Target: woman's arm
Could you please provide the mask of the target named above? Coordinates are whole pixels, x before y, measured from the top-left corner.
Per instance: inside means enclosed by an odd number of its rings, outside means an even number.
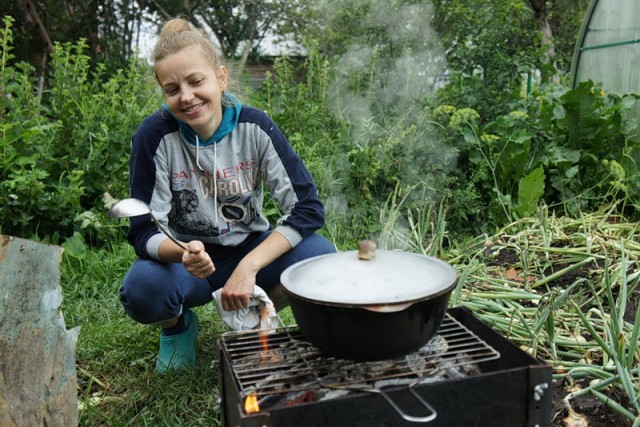
[[[291,245],[287,239],[279,233],[274,230],[266,239],[243,258],[234,271],[226,283],[221,293],[222,299],[222,307],[226,310],[233,310],[240,309],[248,305],[256,283],[256,275],[263,268],[291,249]]]

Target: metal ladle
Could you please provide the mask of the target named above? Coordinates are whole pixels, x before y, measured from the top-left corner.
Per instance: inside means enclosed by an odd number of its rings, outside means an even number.
[[[112,218],[121,218],[138,216],[148,214],[159,229],[163,233],[177,245],[185,251],[190,252],[187,247],[176,239],[161,225],[153,214],[149,205],[141,200],[133,198],[126,198],[119,201],[112,206],[107,213],[108,216]]]

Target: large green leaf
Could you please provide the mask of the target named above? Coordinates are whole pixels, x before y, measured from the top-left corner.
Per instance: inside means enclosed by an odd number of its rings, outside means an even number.
[[[519,182],[518,197],[518,205],[515,210],[520,217],[529,216],[534,213],[538,203],[544,192],[545,184],[545,176],[543,168],[540,167],[535,169],[530,173],[522,178]]]

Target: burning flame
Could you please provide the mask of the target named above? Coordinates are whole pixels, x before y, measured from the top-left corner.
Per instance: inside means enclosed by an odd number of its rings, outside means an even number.
[[[259,334],[259,340],[261,344],[262,349],[266,352],[267,351],[270,349],[268,342],[268,333],[267,333],[264,331],[260,331]]]
[[[267,353],[270,348],[268,341],[268,333],[263,329],[266,329],[268,324],[268,309],[264,306],[261,313],[260,324],[260,329],[258,333],[258,337],[263,351]],[[264,360],[264,356],[260,358]]]
[[[270,349],[268,342],[268,334],[264,331],[260,331],[258,336],[262,349],[259,356],[260,360],[258,361],[261,363],[269,363],[273,359],[274,355],[269,351]]]
[[[252,413],[259,412],[260,410],[256,393],[254,392],[253,392],[246,396],[244,405],[246,414],[250,414]]]
[[[270,312],[269,308],[265,305],[263,305],[260,314],[259,323],[259,327],[257,327],[261,330],[268,329],[270,328]]]

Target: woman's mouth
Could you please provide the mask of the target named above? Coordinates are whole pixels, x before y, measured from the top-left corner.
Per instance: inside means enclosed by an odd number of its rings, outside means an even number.
[[[186,108],[183,108],[182,111],[184,114],[191,115],[198,113],[200,110],[204,105],[204,103],[200,103]]]

